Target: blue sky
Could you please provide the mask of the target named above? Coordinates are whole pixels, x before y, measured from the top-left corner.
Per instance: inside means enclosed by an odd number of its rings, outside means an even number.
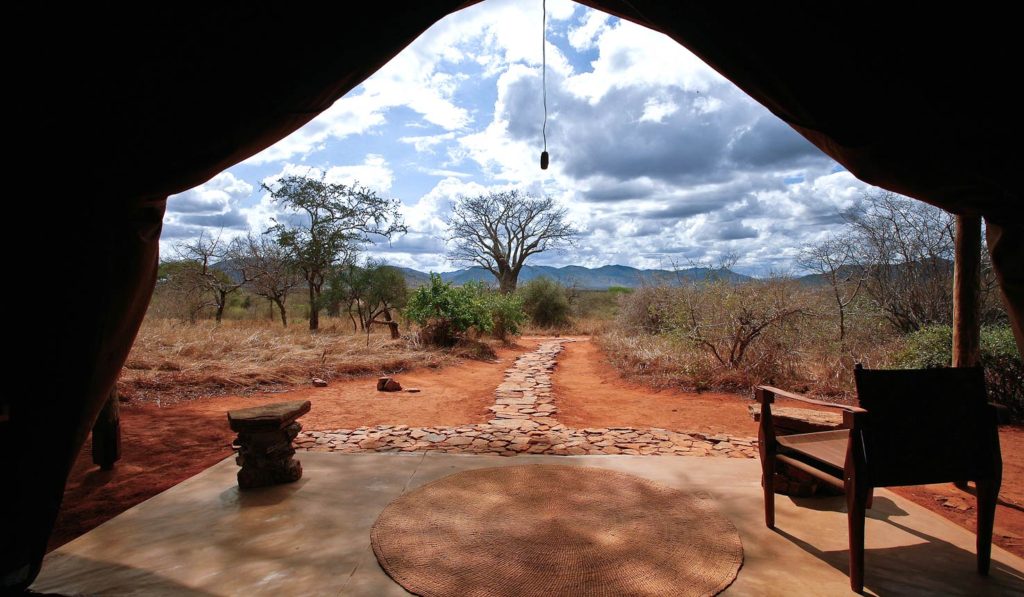
[[[227,237],[266,229],[279,209],[259,187],[285,174],[326,174],[332,181],[367,185],[383,196],[400,198],[409,234],[367,248],[368,256],[429,272],[459,268],[445,258],[445,218],[454,199],[513,187],[553,197],[568,210],[581,235],[576,248],[537,256],[533,264],[599,266],[613,263],[648,268],[717,261],[725,255],[738,256],[737,270],[756,275],[789,269],[801,245],[818,240],[841,225],[840,212],[854,205],[867,187],[693,55],[663,35],[565,0],[548,1],[548,144],[552,167],[540,171],[541,129],[540,1],[489,0],[444,18],[379,71],[307,125],[271,147],[197,187],[169,198],[162,239],[163,254],[170,255],[174,244],[206,232]]]

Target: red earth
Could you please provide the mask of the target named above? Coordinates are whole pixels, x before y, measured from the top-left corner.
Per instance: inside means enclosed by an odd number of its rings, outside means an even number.
[[[89,442],[77,459],[68,482],[61,511],[49,546],[52,550],[118,514],[196,474],[231,455],[232,434],[224,417],[227,410],[286,400],[310,399],[314,407],[301,421],[307,431],[379,425],[444,426],[486,422],[486,407],[493,403],[493,391],[517,355],[535,348],[539,339],[522,339],[517,346],[498,350],[498,359],[493,362],[467,361],[441,369],[415,369],[397,376],[404,387],[420,388],[420,393],[378,393],[372,377],[335,382],[325,388],[305,388],[273,394],[206,397],[162,407],[151,404],[121,404],[122,456],[113,471],[100,471],[91,461]],[[746,410],[750,402],[745,395],[656,390],[623,380],[594,343],[583,341],[566,344],[553,378],[559,420],[570,427],[651,427],[716,434],[755,436],[758,430]],[[1000,430],[1004,465],[1003,485],[996,520],[996,544],[1024,557],[1024,426],[1007,426]],[[974,525],[974,498],[949,484],[898,489],[899,493],[973,531]]]

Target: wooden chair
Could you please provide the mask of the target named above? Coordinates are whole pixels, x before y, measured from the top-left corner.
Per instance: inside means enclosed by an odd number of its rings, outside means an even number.
[[[845,491],[848,513],[851,588],[859,593],[863,590],[865,509],[869,508],[873,488],[974,480],[977,490],[977,570],[984,576],[989,571],[993,522],[1002,469],[995,407],[987,403],[982,369],[978,368],[955,368],[916,370],[866,370],[859,363],[854,370],[859,408],[814,400],[769,386],[756,387],[756,396],[761,404],[759,446],[762,465],[766,526],[774,528],[774,477],[776,462],[781,462]],[[844,429],[776,437],[770,408],[776,396],[843,410]]]

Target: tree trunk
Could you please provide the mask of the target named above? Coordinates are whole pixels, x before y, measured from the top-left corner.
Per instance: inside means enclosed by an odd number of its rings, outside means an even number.
[[[284,302],[280,300],[276,299],[274,301],[277,305],[280,312],[281,319],[283,327],[287,327],[287,318],[285,306]]]
[[[121,458],[121,431],[119,413],[119,401],[116,387],[110,394],[93,426],[92,433],[92,461],[103,470],[112,470],[116,461]]]
[[[222,292],[218,292],[219,299],[217,302],[217,308],[215,316],[215,320],[217,324],[221,323],[226,304],[226,293]]]
[[[400,335],[398,326],[398,322],[393,321],[392,317],[390,313],[390,309],[385,308],[383,312],[384,317],[386,322],[390,329],[391,339],[400,339]]]
[[[309,328],[312,332],[318,330],[319,324],[319,314],[317,293],[313,283],[309,283]]]
[[[517,286],[517,273],[510,270],[508,271],[502,272],[499,278],[499,291],[503,294],[509,294],[515,291]]]
[[[353,328],[353,333],[356,333],[358,330],[356,319],[352,311],[353,303],[351,300],[347,308],[347,312],[350,318]]]

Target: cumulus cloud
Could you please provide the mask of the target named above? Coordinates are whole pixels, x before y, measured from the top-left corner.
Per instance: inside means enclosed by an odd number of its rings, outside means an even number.
[[[565,0],[548,1],[547,80],[549,170],[538,169],[543,119],[539,27],[540,1],[489,0],[445,17],[387,65],[305,127],[240,166],[170,200],[163,238],[184,238],[210,228],[263,230],[283,214],[265,193],[253,193],[258,181],[271,182],[284,174],[325,174],[334,182],[358,181],[383,194],[393,192],[407,200],[402,209],[410,234],[372,246],[374,254],[396,264],[421,269],[451,269],[445,258],[445,221],[456,198],[512,188],[553,196],[583,233],[578,246],[568,253],[541,255],[537,263],[653,267],[740,255],[739,269],[757,274],[789,265],[803,243],[818,239],[841,224],[841,212],[851,206],[866,186],[683,47],[663,35]]]

